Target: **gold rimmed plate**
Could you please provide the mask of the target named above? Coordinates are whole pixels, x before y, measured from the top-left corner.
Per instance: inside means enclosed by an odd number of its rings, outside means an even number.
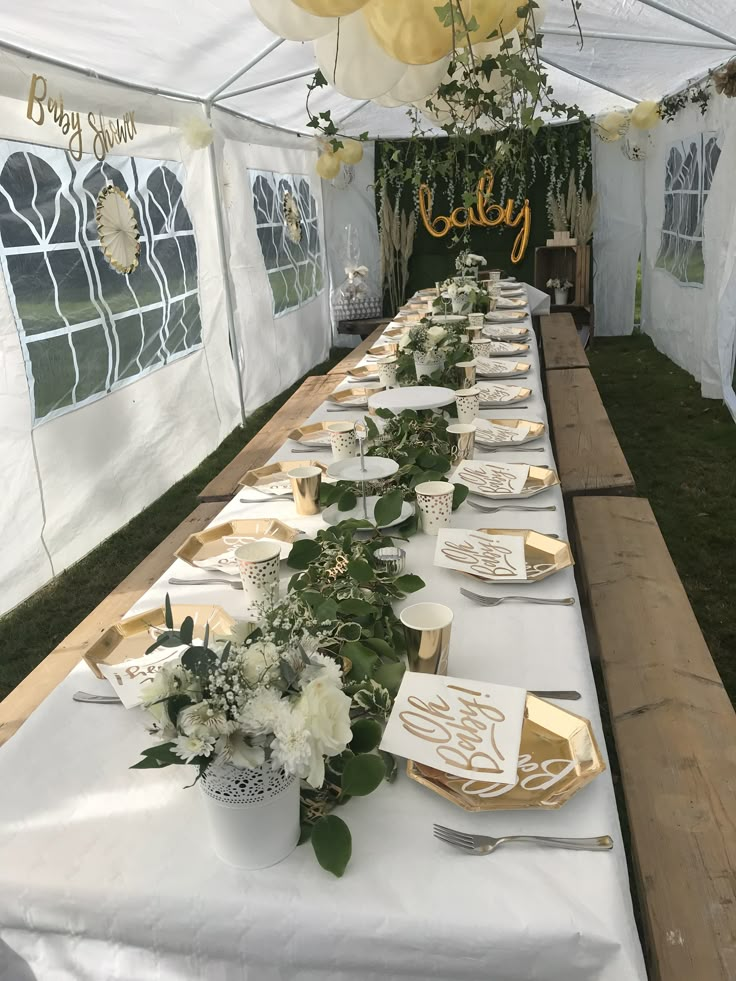
[[[520,327],[509,325],[497,324],[499,325],[486,325],[483,334],[487,337],[498,340],[505,341],[515,341],[519,342],[527,340],[530,332],[526,326]]]
[[[530,348],[528,343],[520,343],[490,339],[491,346],[487,357],[491,359],[516,356],[517,357],[522,357],[529,353]],[[483,328],[484,340],[489,339],[488,332],[488,328]]]
[[[325,475],[328,467],[323,463],[315,460],[279,462],[250,470],[245,475],[239,482],[239,486],[257,489],[264,494],[281,495],[290,492],[292,488],[289,478],[289,472],[294,469],[306,466],[318,467]]]
[[[117,622],[106,630],[102,635],[87,651],[83,657],[97,678],[104,679],[99,664],[111,666],[142,657],[156,638],[166,629],[164,607],[159,607]],[[211,634],[228,635],[236,621],[217,605],[172,605],[173,622],[178,627],[187,616],[194,620],[194,637],[201,640],[207,624]]]
[[[506,296],[500,296],[497,301],[496,310],[500,311],[525,309],[526,305],[526,298],[517,298]]]
[[[331,445],[331,440],[330,433],[327,429],[328,425],[335,422],[349,422],[354,423],[354,420],[342,419],[332,419],[304,425],[293,430],[289,434],[289,439],[299,443],[304,446],[310,446],[329,449]]]
[[[474,421],[476,428],[475,441],[481,445],[494,446],[519,446],[542,437],[547,429],[543,422],[520,419],[496,419],[490,420],[479,418]],[[515,431],[524,426],[529,426],[528,433],[521,439],[511,440],[490,439],[483,430],[492,426],[504,427],[511,431]]]
[[[389,343],[391,344],[375,346],[369,350],[368,355],[371,358],[380,360],[397,355],[398,349],[398,343]]]
[[[480,358],[475,358],[477,374],[479,378],[489,379],[524,376],[530,371],[531,367],[530,363],[522,362],[503,361],[495,364],[494,359]]]
[[[368,408],[368,400],[370,396],[385,390],[385,386],[377,385],[372,386],[357,386],[344,389],[336,390],[328,397],[328,401],[334,404],[354,408]]]
[[[499,463],[473,460],[463,462],[461,477],[453,476],[449,478],[452,482],[461,482],[469,487],[470,493],[496,500],[526,498],[534,496],[560,483],[558,475],[554,470],[531,465],[525,484],[518,493],[511,493],[507,490],[498,489],[498,481],[494,478],[504,467],[504,463]]]
[[[503,309],[499,309],[485,315],[485,320],[491,324],[496,324],[515,323],[523,321],[527,319],[527,314],[525,310]]]
[[[301,533],[278,519],[261,518],[263,519],[236,519],[216,525],[191,535],[175,553],[176,557],[197,569],[234,576],[238,576],[238,568],[234,553],[241,545],[254,541],[267,539],[280,543],[282,559],[287,557],[294,542],[301,537]]]
[[[499,529],[481,528],[477,530],[486,535],[523,538],[526,571],[527,579],[508,578],[498,579],[483,577],[470,573],[464,573],[480,581],[492,583],[497,582],[524,584],[538,582],[575,564],[569,543],[529,529]]]
[[[373,365],[367,365],[365,366],[360,366],[350,369],[348,373],[349,380],[362,382],[374,380],[378,380],[378,375],[377,366]]]
[[[480,381],[476,386],[480,392],[480,404],[482,408],[509,405],[528,399],[532,393],[532,389],[516,386],[511,386],[490,382]]]
[[[389,328],[384,331],[384,336],[395,341],[405,335],[409,329],[409,325],[403,327]]]
[[[465,810],[470,812],[531,809],[556,809],[561,807],[595,778],[607,769],[589,720],[527,693],[524,721],[522,728],[516,785],[501,785],[459,778],[409,760],[406,771],[411,779]]]

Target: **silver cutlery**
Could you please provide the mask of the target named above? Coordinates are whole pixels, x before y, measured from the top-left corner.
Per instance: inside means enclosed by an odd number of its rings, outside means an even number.
[[[545,452],[545,447],[527,448],[529,447],[508,447],[503,444],[496,446],[489,446],[477,443],[476,444],[477,449],[489,452],[511,452],[524,453],[539,452],[537,453]]]
[[[479,409],[483,410],[498,411],[507,407],[512,408],[515,410],[520,409],[528,409],[529,405],[524,404],[520,405],[516,403],[494,403],[490,404],[481,405]]]
[[[327,407],[326,411],[331,412],[360,411],[364,411],[367,407],[367,405],[358,405],[344,404],[340,406]]]
[[[539,698],[558,700],[577,700],[581,699],[581,694],[573,690],[528,690],[528,693]]]
[[[237,590],[242,590],[243,586],[240,580],[217,578],[212,578],[199,580],[170,578],[167,583],[174,585],[213,585],[211,584],[226,585]]]
[[[293,499],[293,495],[290,491],[289,493],[277,494],[269,494],[263,493],[262,497],[256,498],[240,498],[239,503],[258,503],[272,501],[286,500]]]
[[[475,593],[464,588],[459,589],[463,596],[485,606],[494,607],[500,605],[505,602],[516,602],[540,605],[561,606],[574,606],[576,601],[574,597],[570,597],[559,599],[548,599],[537,597],[518,595],[508,595],[500,597],[491,597]]]
[[[326,443],[324,446],[320,444],[316,444],[315,446],[309,447],[304,447],[292,448],[291,451],[293,453],[308,453],[312,454],[316,452],[329,450],[331,448]]]
[[[495,513],[501,511],[556,511],[556,506],[536,506],[514,505],[484,506],[468,499],[467,504],[474,509],[484,513]]]
[[[72,696],[73,700],[77,702],[104,704],[122,704],[119,698],[115,695],[102,695],[94,694],[82,691],[77,691]]]
[[[432,832],[436,838],[474,855],[488,855],[501,845],[509,843],[531,843],[549,847],[576,850],[609,851],[613,848],[613,839],[607,835],[590,838],[564,838],[523,835],[504,836],[497,838],[466,833],[435,824]]]

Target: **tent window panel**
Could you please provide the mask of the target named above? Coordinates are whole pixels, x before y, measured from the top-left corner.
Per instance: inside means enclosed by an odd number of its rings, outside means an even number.
[[[700,286],[704,283],[705,267],[703,252],[703,215],[714,172],[720,156],[717,136],[709,132],[671,145],[666,164],[664,213],[660,247],[655,266],[667,271],[682,284]]]
[[[288,313],[313,300],[323,289],[323,259],[319,231],[319,221],[317,203],[311,192],[308,179],[302,176],[287,175],[263,171],[249,171],[258,238],[271,290],[274,318]],[[291,194],[299,211],[301,234],[299,241],[293,241],[288,232],[283,213],[283,200],[287,191]]]
[[[0,140],[0,261],[24,354],[29,387],[33,395],[34,424],[103,397],[109,392],[202,347],[202,336],[198,292],[197,245],[183,196],[182,165],[172,162],[114,156],[101,163],[88,154],[76,162],[64,150]],[[140,227],[141,253],[138,269],[124,277],[111,270],[99,247],[95,217],[97,194],[110,181],[127,193]]]

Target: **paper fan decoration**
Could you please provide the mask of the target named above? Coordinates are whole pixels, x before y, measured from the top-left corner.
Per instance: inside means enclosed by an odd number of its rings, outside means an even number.
[[[99,238],[103,254],[110,265],[116,272],[127,275],[135,270],[138,265],[140,250],[139,239],[140,235],[137,221],[128,197],[122,190],[114,185],[108,185],[98,194],[96,212],[96,221]]]

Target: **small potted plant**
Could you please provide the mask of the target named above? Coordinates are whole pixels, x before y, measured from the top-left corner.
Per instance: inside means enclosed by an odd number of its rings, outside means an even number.
[[[458,277],[471,277],[477,280],[479,272],[481,266],[486,266],[487,262],[485,258],[479,255],[472,253],[468,250],[464,250],[457,256],[455,264]]]
[[[554,289],[555,305],[568,305],[568,294],[573,285],[569,280],[561,280],[559,277],[549,278],[546,285],[548,289]]]
[[[455,344],[455,337],[453,332],[438,324],[431,325],[420,323],[411,328],[399,341],[399,348],[404,352],[413,354],[417,379],[430,376],[444,367],[446,356]]]

